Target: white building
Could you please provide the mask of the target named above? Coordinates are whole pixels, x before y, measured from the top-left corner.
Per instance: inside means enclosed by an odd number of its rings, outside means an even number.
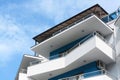
[[[40,34],[33,38],[34,39],[36,44],[32,47],[31,46],[31,50],[35,52],[35,56],[28,55],[24,55],[20,66],[16,77],[16,80],[120,80],[120,19],[119,15],[120,13],[120,9],[118,9],[114,12],[110,14],[109,14],[102,8],[97,4],[88,9],[76,15],[65,21],[46,31],[41,34]]]

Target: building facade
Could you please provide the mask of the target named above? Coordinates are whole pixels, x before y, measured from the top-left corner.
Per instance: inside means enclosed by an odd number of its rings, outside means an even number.
[[[30,49],[35,52],[35,56],[29,55],[24,55],[20,66],[18,72],[16,76],[16,80],[120,80],[120,16],[119,18],[120,13],[120,9],[118,9],[114,12],[110,14],[107,13],[102,7],[97,4],[95,5],[63,22],[42,33],[38,35],[33,38],[35,41],[35,45]]]

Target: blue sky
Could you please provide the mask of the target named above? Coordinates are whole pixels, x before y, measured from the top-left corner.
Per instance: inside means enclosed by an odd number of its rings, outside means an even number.
[[[120,5],[120,0],[0,0],[0,80],[14,80],[15,76],[20,64],[23,54],[29,54],[33,55],[33,53],[30,49],[30,47],[34,45],[34,41],[32,39],[34,36],[61,22],[82,11],[97,3],[101,5],[106,11],[110,13],[116,10]]]

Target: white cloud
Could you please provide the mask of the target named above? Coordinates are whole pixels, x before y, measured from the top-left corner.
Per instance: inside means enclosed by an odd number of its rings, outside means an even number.
[[[0,18],[0,58],[1,56],[0,61],[0,67],[3,66],[5,66],[9,60],[11,60],[16,55],[31,54],[31,53],[33,54],[31,50],[30,51],[30,47],[34,45],[34,40],[32,40],[32,37],[47,29],[48,29],[48,25],[41,24],[41,26],[45,26],[44,27],[29,25],[25,24],[23,25],[18,22],[17,23],[15,18],[14,20],[15,17],[11,17],[8,13],[8,15],[3,14],[3,16],[1,13]]]
[[[78,4],[79,0],[74,1],[64,0],[66,1],[56,0],[36,0],[32,2],[27,4],[23,4],[25,5],[25,9],[26,8],[33,11],[34,12],[44,15],[48,18],[50,18],[54,21],[52,22],[59,23],[61,21],[62,21],[67,18],[74,14],[79,13],[77,12],[82,11],[80,10],[84,8],[83,7],[79,7],[77,6],[81,6],[85,4],[79,5]]]
[[[103,0],[81,0],[83,1],[79,0],[70,0],[72,1],[68,0],[33,0],[35,1],[31,1],[30,3],[23,4],[25,5],[25,9],[26,8],[33,11],[34,12],[42,14],[53,20],[53,22],[58,23],[64,20],[65,19],[69,18],[71,16],[76,14],[77,13],[78,13],[83,10],[87,8],[92,6],[93,5],[98,3],[99,4],[109,12],[113,11],[120,5],[120,1],[119,0],[113,1],[115,0],[105,0],[107,1]],[[112,6],[113,5],[115,6]]]
[[[23,26],[19,26],[21,25],[15,23],[13,19],[12,21],[12,17],[11,19],[10,16],[3,15],[1,16],[0,17],[0,63],[2,64],[6,64],[6,62],[10,60],[14,54],[15,55],[19,53],[22,54],[24,54],[24,52],[28,52],[25,50],[28,50],[29,53],[29,49],[28,48],[30,47],[32,39],[30,42],[30,39],[26,32],[23,32],[25,31],[20,28],[21,27]],[[2,66],[1,64],[0,66]]]

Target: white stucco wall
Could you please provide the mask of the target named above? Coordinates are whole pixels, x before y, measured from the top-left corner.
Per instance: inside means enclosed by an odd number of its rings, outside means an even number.
[[[117,78],[119,78],[118,80],[120,80],[120,61],[120,57],[118,57],[117,56],[116,61],[115,63],[110,63],[112,64],[107,65],[107,71],[113,75]]]
[[[110,45],[112,45],[113,48],[115,48],[115,42],[114,37],[114,33],[110,34],[106,36],[105,37],[105,38]]]
[[[114,23],[109,26],[112,26],[114,29],[114,38],[115,44],[114,42],[116,53],[116,62],[114,63],[110,63],[112,64],[107,65],[107,69],[110,73],[114,75],[118,78],[119,78],[118,80],[120,80],[120,31],[120,26],[115,25],[117,26],[115,26]]]
[[[63,68],[65,65],[65,58],[63,57],[61,58],[52,60],[48,62],[43,63],[31,66],[32,67],[28,67],[28,74],[27,75],[29,76],[38,74],[43,73],[45,73],[56,70]]]
[[[106,54],[108,57],[109,55],[109,59],[110,57],[113,61],[114,59],[114,53],[113,49],[106,44],[101,40],[99,39],[101,38],[96,37],[96,45],[98,49],[99,47],[99,51],[100,50]],[[107,60],[106,58],[105,60]]]

